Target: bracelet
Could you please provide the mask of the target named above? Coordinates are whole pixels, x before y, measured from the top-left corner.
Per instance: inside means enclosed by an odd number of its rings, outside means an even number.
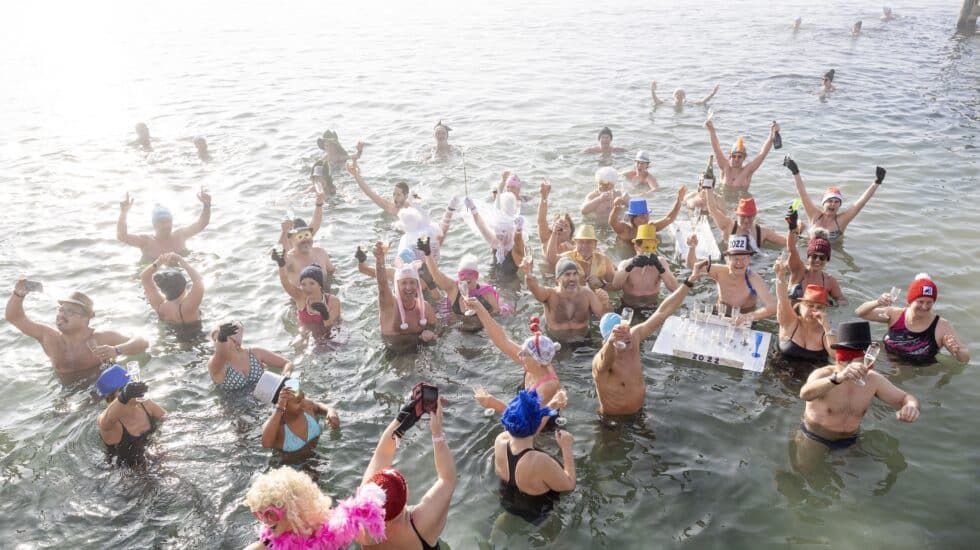
[[[433,443],[446,442],[446,438],[445,435],[441,435],[435,436],[434,434],[431,439]]]
[[[683,282],[683,284],[689,288],[693,289],[694,283],[689,279],[691,278],[686,278]]]
[[[20,293],[15,290],[13,291],[13,295],[14,295],[23,299],[26,297],[27,293]]]

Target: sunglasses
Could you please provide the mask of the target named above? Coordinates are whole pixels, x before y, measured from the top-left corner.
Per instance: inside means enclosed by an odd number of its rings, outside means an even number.
[[[279,523],[282,519],[285,511],[281,508],[273,506],[270,506],[261,512],[257,511],[253,511],[253,514],[257,520],[266,524],[272,524]]]
[[[67,308],[64,306],[59,306],[57,311],[66,315],[71,315],[81,317],[87,317],[87,314],[85,312]]]
[[[828,259],[826,255],[822,254],[811,254],[809,257],[816,260],[823,261],[827,261]]]

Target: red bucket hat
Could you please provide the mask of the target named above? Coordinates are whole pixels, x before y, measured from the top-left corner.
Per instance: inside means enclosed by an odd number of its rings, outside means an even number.
[[[829,306],[828,293],[828,289],[819,285],[810,284],[805,287],[804,293],[800,301],[821,304],[825,306]]]
[[[757,209],[756,204],[753,198],[747,198],[745,199],[741,199],[735,212],[737,216],[753,217],[757,215]]]

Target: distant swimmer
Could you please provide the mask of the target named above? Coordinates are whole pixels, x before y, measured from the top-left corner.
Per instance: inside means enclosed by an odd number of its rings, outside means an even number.
[[[154,235],[136,235],[128,233],[127,224],[127,214],[136,199],[127,192],[123,201],[120,202],[120,214],[117,223],[117,239],[126,244],[141,248],[143,261],[150,261],[166,253],[173,252],[183,255],[187,254],[187,240],[201,232],[209,224],[211,213],[211,196],[202,189],[196,196],[203,206],[202,211],[198,219],[194,224],[173,230],[173,216],[170,210],[163,206],[157,204],[153,209],[151,219],[154,231]]]
[[[717,283],[718,310],[727,314],[732,310],[740,314],[736,322],[740,323],[763,320],[776,314],[776,302],[770,292],[766,283],[759,274],[749,269],[750,257],[756,253],[750,246],[748,239],[745,235],[734,235],[729,237],[727,249],[722,253],[726,258],[727,265],[710,265],[707,275]],[[692,233],[687,242],[688,248],[687,265],[690,270],[694,268],[696,260],[697,235]]]
[[[317,145],[325,153],[323,159],[330,165],[338,166],[348,161],[355,161],[360,159],[365,144],[361,141],[356,142],[355,153],[351,154],[340,144],[337,133],[328,129],[323,133],[322,137],[317,138]]]
[[[585,198],[580,209],[581,214],[600,223],[607,223],[616,199],[625,196],[624,192],[616,188],[619,178],[619,174],[614,168],[607,166],[598,169],[595,173],[596,188],[589,192]]]
[[[883,6],[882,9],[883,15],[879,18],[883,22],[887,22],[892,21],[898,18],[898,16],[893,14],[892,9],[887,6]]]
[[[836,90],[836,87],[833,86],[833,82],[835,75],[835,69],[831,69],[823,74],[821,81],[821,86],[818,91],[818,95],[824,97],[831,92]]]
[[[386,199],[370,188],[361,175],[359,167],[355,160],[347,163],[347,171],[354,177],[355,181],[362,191],[379,207],[388,214],[393,216],[397,215],[401,209],[411,207],[410,194],[408,183],[400,182],[395,184],[392,194],[392,199]]]
[[[851,30],[851,35],[856,38],[860,35],[862,28],[862,21],[858,20],[852,25]]]
[[[143,398],[149,388],[145,382],[131,379],[129,374],[121,365],[114,365],[102,372],[95,384],[99,394],[108,404],[105,410],[99,414],[97,420],[100,436],[106,446],[110,462],[114,460],[117,465],[134,467],[146,465],[145,450],[148,440],[166,414],[165,410],[152,400]]]
[[[592,318],[600,318],[608,309],[592,289],[579,283],[580,275],[578,266],[572,259],[563,257],[558,260],[555,270],[556,287],[548,287],[541,285],[533,274],[533,260],[528,256],[521,267],[526,276],[526,283],[534,298],[543,304],[548,330],[557,337],[559,341],[568,341],[581,338],[589,328]]]
[[[600,329],[604,343],[592,362],[592,373],[600,406],[599,413],[605,415],[634,415],[642,409],[646,393],[644,374],[641,362],[641,344],[661,327],[666,320],[682,306],[695,280],[706,274],[708,261],[700,261],[690,276],[667,297],[647,320],[631,328],[617,313],[605,313],[600,322]]]
[[[711,143],[719,167],[722,173],[722,182],[727,187],[744,190],[749,188],[753,174],[759,169],[772,147],[774,136],[780,129],[778,123],[772,122],[769,134],[759,154],[748,164],[744,164],[747,157],[747,153],[743,138],[739,136],[726,157],[721,147],[710,114],[704,123],[704,127],[708,129]]]
[[[841,322],[838,328],[838,342],[832,345],[836,358],[834,364],[814,370],[800,391],[800,397],[806,402],[804,416],[795,439],[794,466],[803,471],[811,471],[824,460],[828,452],[847,448],[857,443],[861,422],[875,397],[897,410],[895,417],[902,422],[915,422],[920,416],[919,400],[893,385],[886,377],[864,365],[865,352],[872,343],[870,327],[867,321]]]
[[[184,258],[174,252],[161,255],[141,272],[141,282],[145,298],[161,320],[177,325],[200,324],[200,306],[203,299],[205,289],[202,277]],[[185,275],[175,268],[179,266],[190,279],[191,285],[188,290]]]
[[[653,309],[657,305],[662,281],[669,291],[675,291],[678,284],[666,258],[657,253],[659,242],[656,233],[656,227],[652,224],[640,225],[633,243],[636,256],[622,261],[608,286],[611,291],[622,290],[622,306],[641,310]]]
[[[756,252],[761,252],[761,247],[766,243],[771,243],[777,246],[782,247],[786,245],[785,237],[770,227],[756,223],[758,211],[754,198],[741,198],[732,218],[728,215],[716,194],[708,191],[705,195],[709,213],[722,234],[722,239],[727,242],[728,238],[733,235],[743,235],[748,237],[750,248]]]
[[[611,146],[613,135],[611,129],[608,127],[603,127],[598,134],[598,145],[596,146],[588,147],[582,150],[583,154],[597,154],[607,155],[615,153],[621,153],[626,152],[625,148]]]
[[[572,240],[574,229],[574,223],[570,215],[566,212],[557,215],[550,221],[551,225],[549,227],[549,198],[552,186],[548,180],[543,180],[540,189],[540,200],[537,213],[537,221],[539,236],[545,258],[545,264],[548,270],[553,268],[559,254],[572,250],[574,246]]]
[[[650,154],[646,151],[639,151],[634,160],[634,167],[630,170],[623,171],[621,175],[625,180],[639,186],[646,186],[652,191],[658,190],[658,183],[656,179],[649,169],[651,163]]]
[[[448,125],[444,124],[440,119],[433,129],[434,145],[424,159],[428,161],[440,161],[448,159],[457,149],[448,142],[449,134],[452,130]]]
[[[795,185],[809,220],[811,233],[816,230],[821,229],[826,231],[830,241],[834,241],[842,237],[847,226],[856,217],[882,184],[886,174],[885,168],[877,166],[875,170],[876,174],[874,182],[867,189],[852,207],[843,212],[839,212],[844,198],[840,189],[836,187],[829,187],[822,197],[821,206],[817,205],[810,197],[806,190],[796,162],[787,156],[783,163],[792,173]]]
[[[111,364],[115,357],[133,355],[144,352],[149,345],[142,337],[128,337],[113,331],[96,331],[88,326],[95,315],[92,299],[80,292],[73,292],[68,298],[60,299],[54,327],[31,320],[24,311],[23,302],[28,293],[36,289],[36,284],[21,278],[16,283],[5,309],[5,319],[24,334],[37,340],[50,360],[57,376],[62,384],[72,384],[79,381],[94,379],[103,365]]]
[[[608,223],[616,233],[618,238],[630,243],[636,236],[639,227],[646,224],[652,224],[659,232],[674,222],[684,202],[687,187],[681,186],[678,190],[674,205],[667,215],[651,223],[648,201],[644,199],[631,199],[627,202],[626,197],[620,197],[615,200],[613,209],[609,215]],[[624,222],[619,214],[621,208],[628,204],[626,215],[628,220]]]
[[[702,98],[691,100],[687,99],[684,89],[678,88],[673,92],[672,97],[673,102],[669,104],[677,110],[681,110],[685,104],[698,105],[703,105],[709,102],[715,95],[720,88],[720,84],[716,84],[710,93]],[[651,81],[651,95],[655,107],[668,104],[668,102],[659,99],[656,93],[657,85],[657,80]]]
[[[198,155],[200,160],[204,162],[208,162],[212,160],[208,147],[208,144],[206,140],[203,136],[196,136],[193,140]]]
[[[422,295],[422,289],[418,271],[410,264],[395,268],[394,276],[395,290],[389,286],[385,258],[386,246],[382,241],[376,241],[373,251],[376,260],[375,277],[378,285],[379,317],[382,336],[387,338],[413,335],[423,342],[433,342],[437,337],[435,332],[436,318],[432,307],[427,307]]]
[[[798,16],[790,26],[790,27],[794,32],[795,33],[799,31],[801,27],[802,21],[802,17]]]
[[[505,170],[502,174],[501,180],[493,192],[494,196],[494,202],[499,204],[499,200],[503,193],[507,192],[513,195],[518,200],[518,206],[527,200],[527,197],[521,195],[522,180],[518,175],[510,170]]]
[[[140,122],[135,125],[135,130],[137,137],[137,139],[131,142],[130,145],[137,146],[147,151],[152,151],[152,148],[150,134],[147,126],[144,122]]]

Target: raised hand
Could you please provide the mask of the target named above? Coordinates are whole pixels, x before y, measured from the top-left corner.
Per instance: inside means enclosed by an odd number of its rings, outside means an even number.
[[[415,425],[419,419],[420,415],[419,406],[420,404],[418,399],[407,402],[401,409],[396,418],[399,423],[395,430],[395,435],[400,438],[404,436],[405,432]]]
[[[124,213],[128,213],[129,209],[130,209],[134,202],[135,198],[130,196],[129,192],[126,192],[125,197],[119,204],[120,207],[120,211]]]
[[[363,263],[367,261],[367,256],[363,249],[358,245],[355,253],[355,257],[358,263]]]
[[[146,382],[130,382],[125,385],[118,397],[118,400],[123,404],[127,404],[130,399],[143,397],[146,393],[148,388]]]
[[[771,125],[770,131],[770,135],[774,135],[776,133],[780,131],[780,127],[778,123],[774,120]]]
[[[555,410],[559,410],[564,409],[567,405],[568,401],[567,394],[563,388],[557,392],[547,404],[546,406],[551,409]]]
[[[476,207],[475,203],[470,196],[466,196],[464,200],[464,204],[471,213],[475,213],[476,211]]]
[[[350,160],[346,165],[347,172],[355,177],[359,176],[359,168],[355,160]]]
[[[285,267],[286,262],[284,257],[285,253],[284,250],[281,254],[276,248],[272,248],[270,255],[271,259],[277,264],[279,268]]]
[[[621,196],[621,197],[616,198],[613,202],[613,207],[616,208],[621,208],[627,204],[626,198]]]
[[[426,256],[431,256],[431,246],[430,239],[431,238],[427,237],[423,240],[422,238],[418,238],[416,245],[417,249],[422,252]]]
[[[788,229],[791,231],[796,231],[798,227],[799,216],[799,212],[790,206],[790,208],[787,214],[784,218],[788,225]]]
[[[212,200],[211,195],[205,191],[203,186],[197,195],[198,200],[206,207],[210,207]]]
[[[692,272],[689,278],[692,280],[696,280],[702,277],[710,274],[710,260],[701,260],[696,263]]]
[[[239,328],[236,324],[232,323],[225,323],[219,326],[219,331],[217,337],[218,341],[223,343],[228,341],[229,337],[237,333]]]
[[[788,156],[784,157],[783,165],[789,169],[794,176],[799,174],[799,169],[797,163],[793,159]]]
[[[546,200],[550,194],[552,186],[548,180],[544,179],[540,186],[540,195],[542,200]]]
[[[520,266],[520,270],[526,275],[531,275],[533,268],[533,258],[530,254],[525,256]]]
[[[686,243],[688,247],[697,247],[698,243],[698,239],[696,234],[693,233],[687,238]]]
[[[284,234],[288,234],[288,232],[292,230],[294,226],[293,220],[289,219],[281,221],[281,229]]]
[[[886,169],[880,166],[876,166],[876,178],[874,184],[878,185],[882,184],[886,174]]]
[[[386,245],[381,241],[376,241],[373,250],[374,255],[377,260],[383,260],[387,249]]]
[[[574,441],[574,438],[571,433],[563,430],[556,430],[555,435],[557,443],[563,453],[571,451],[572,445]]]

